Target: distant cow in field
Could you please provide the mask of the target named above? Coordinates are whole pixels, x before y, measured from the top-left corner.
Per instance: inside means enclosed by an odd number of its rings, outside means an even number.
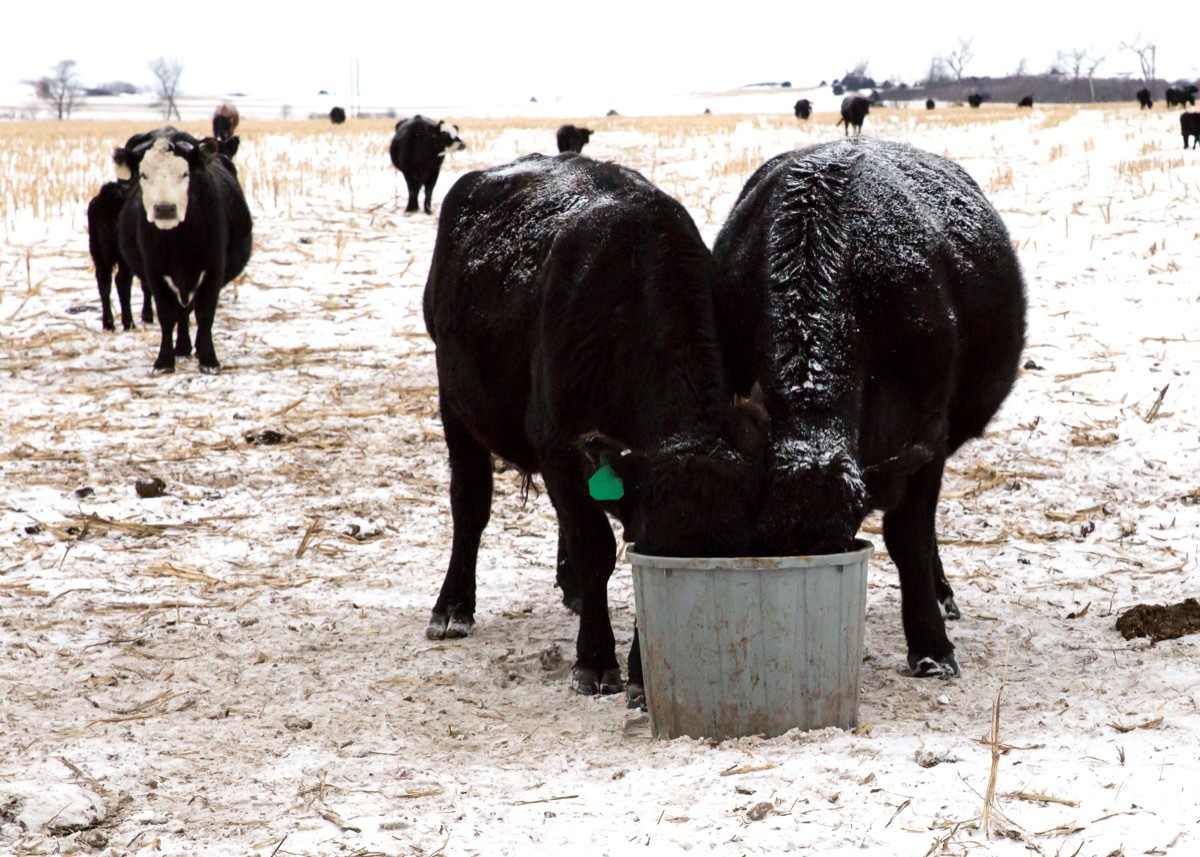
[[[1180,114],[1180,122],[1184,148],[1187,149],[1189,137],[1192,138],[1192,149],[1197,148],[1197,142],[1200,142],[1200,113],[1186,112]]]
[[[103,185],[87,207],[89,251],[94,264],[102,311],[102,328],[109,331],[115,330],[115,320],[111,304],[111,292],[114,281],[114,273],[123,330],[130,330],[135,326],[131,307],[132,269],[120,252],[118,233],[121,212],[129,193],[131,181],[110,181]],[[145,280],[140,280],[143,295],[141,316],[144,323],[154,322],[153,301],[150,290]]]
[[[581,153],[582,149],[589,141],[593,130],[575,126],[570,124],[566,124],[559,127],[556,134],[556,140],[559,153],[566,152]]]
[[[747,549],[760,498],[766,447],[765,411],[751,402],[734,402],[719,352],[711,297],[716,273],[713,259],[686,209],[629,168],[568,153],[555,156],[532,154],[512,163],[466,174],[450,189],[443,204],[423,304],[426,327],[436,347],[440,411],[449,457],[453,539],[449,567],[425,634],[432,639],[466,636],[474,626],[476,557],[493,498],[492,453],[528,474],[541,473],[559,522],[558,584],[578,601],[580,620],[572,687],[579,693],[616,693],[622,685],[608,612],[606,586],[614,568],[616,545],[606,511],[622,521],[625,539],[650,555],[739,556]],[[642,681],[635,639],[629,662],[631,701]],[[605,470],[610,482],[602,491],[588,483]]]
[[[220,290],[243,271],[251,252],[251,216],[231,163],[220,151],[217,139],[200,140],[168,126],[132,137],[113,153],[119,179],[133,180],[120,216],[119,250],[139,278],[150,286],[158,311],[161,334],[160,349],[153,368],[156,373],[173,373],[177,356],[191,356],[192,344],[188,328],[188,314],[194,310],[197,323],[195,348],[202,374],[216,374],[221,372],[212,339],[212,328]]]
[[[215,109],[212,119],[213,137],[220,141],[232,137],[236,131],[240,119],[238,111],[234,105],[224,102]]]
[[[1188,104],[1195,106],[1195,98],[1198,88],[1194,85],[1186,85],[1178,87],[1168,87],[1165,91],[1165,99],[1168,108],[1175,106],[1186,107]]]
[[[978,108],[982,104],[984,99],[982,95],[977,93],[973,93],[968,95],[967,99],[968,103],[971,108]]]
[[[928,98],[925,103],[926,110],[931,110],[935,109],[935,102],[932,98]]]
[[[809,99],[803,98],[796,101],[794,105],[794,113],[796,118],[806,120],[809,118],[812,112],[812,103]]]
[[[395,168],[402,173],[408,189],[407,212],[418,212],[418,196],[424,187],[424,213],[432,214],[431,195],[447,152],[464,149],[465,145],[458,135],[458,127],[417,115],[411,118],[397,121],[390,147],[390,158]]]
[[[784,153],[763,164],[748,180],[713,246],[721,275],[715,304],[722,345],[736,392],[748,393],[756,383],[761,387],[773,437],[768,486],[756,533],[756,555],[822,554],[849,551],[867,510],[882,509],[884,543],[898,570],[909,667],[916,676],[955,676],[960,670],[942,618],[960,616],[938,554],[934,523],[945,461],[966,440],[980,436],[1014,384],[1024,340],[1026,299],[1017,257],[1002,220],[966,171],[944,158],[900,143],[858,137]]]
[[[1027,95],[1019,100],[1016,106],[1019,108],[1032,108],[1034,104],[1032,95]]]
[[[852,125],[855,129],[856,134],[860,134],[864,120],[869,112],[870,102],[866,97],[854,95],[844,97],[841,106],[841,118],[838,123],[840,125],[845,124],[845,135],[847,136]]]
[[[329,117],[332,124],[341,124],[345,122],[347,117],[344,109],[339,106],[335,106],[330,111]]]
[[[1148,88],[1142,88],[1137,91],[1136,96],[1141,109],[1152,109],[1153,103],[1151,92]]]

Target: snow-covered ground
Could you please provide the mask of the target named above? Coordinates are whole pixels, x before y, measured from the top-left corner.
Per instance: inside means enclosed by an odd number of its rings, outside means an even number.
[[[951,462],[938,523],[945,564],[965,617],[949,628],[965,675],[949,683],[906,676],[897,582],[873,517],[863,529],[878,551],[870,569],[860,727],[729,741],[651,740],[647,720],[617,697],[581,698],[567,688],[577,622],[554,590],[555,523],[544,494],[522,505],[517,474],[501,473],[479,564],[478,629],[466,641],[428,642],[422,634],[449,556],[450,519],[432,352],[419,306],[437,225],[432,217],[403,214],[403,187],[385,157],[390,122],[290,130],[245,123],[239,162],[255,219],[255,252],[244,277],[225,291],[214,330],[223,374],[203,377],[189,360],[172,376],[151,376],[158,328],[102,333],[82,209],[109,169],[98,157],[76,204],[5,218],[0,272],[0,854],[394,855],[663,854],[1193,854],[1200,845],[1200,666],[1195,639],[1126,642],[1113,627],[1125,607],[1195,596],[1200,532],[1199,262],[1200,152],[1181,152],[1177,115],[1120,106],[1097,109],[873,110],[863,130],[949,155],[974,175],[1006,220],[1023,262],[1030,300],[1027,368],[988,434]],[[685,122],[596,117],[587,154],[633,165],[688,206],[710,242],[745,178],[768,155],[841,134],[829,112],[799,124],[788,113],[793,93],[781,109]],[[461,127],[470,148],[447,163],[434,204],[464,171],[552,147],[553,122]],[[619,565],[609,590],[619,652],[627,650],[634,607],[627,565]],[[978,823],[994,764],[998,800],[989,835]],[[140,500],[134,481],[161,477],[166,496]],[[118,142],[99,124],[97,152]],[[999,741],[987,742],[998,703]],[[661,114],[700,113],[667,104]]]

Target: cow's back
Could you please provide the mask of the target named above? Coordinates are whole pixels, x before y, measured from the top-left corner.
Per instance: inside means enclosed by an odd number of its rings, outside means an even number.
[[[252,217],[234,167],[224,155],[218,155],[207,171],[212,180],[214,204],[219,207],[220,217],[223,222],[227,237],[226,250],[225,283],[230,282],[242,273],[250,257],[252,248]]]
[[[393,165],[407,177],[423,182],[435,166],[440,167],[440,161],[437,143],[437,124],[422,116],[416,116],[400,123],[395,131],[390,148],[390,155]]]
[[[659,388],[663,404],[705,384],[678,385],[679,373],[695,371],[710,381],[721,376],[711,305],[714,264],[686,210],[631,170],[570,153],[552,157],[532,154],[509,165],[464,175],[446,195],[424,300],[426,326],[438,349],[439,383],[444,404],[470,414],[494,450],[512,440],[518,426],[532,444],[550,443],[549,434],[570,438],[595,428],[633,442],[650,432],[662,409],[649,406]],[[654,365],[666,339],[681,338],[682,319],[687,319],[682,338],[693,337],[700,343],[689,367]],[[678,402],[669,418],[700,420],[696,402]]]
[[[922,428],[895,424],[908,418],[896,398],[923,399],[921,360],[953,367],[940,409],[948,415],[950,451],[982,430],[1012,386],[1023,341],[1025,300],[1019,268],[1005,227],[974,181],[957,164],[903,144],[853,137],[780,155],[761,167],[746,185],[713,249],[724,274],[717,295],[717,315],[736,388],[745,389],[756,379],[775,376],[773,415],[800,420],[815,411],[838,413],[864,427],[863,452],[869,459],[894,454],[887,437],[906,438]],[[772,345],[799,329],[805,333],[782,356]],[[766,276],[752,281],[739,272],[766,270]]]
[[[113,181],[104,184],[94,198],[88,203],[87,214],[90,253],[97,266],[107,264],[110,268],[118,262],[118,231],[121,211],[127,197],[128,185]]]

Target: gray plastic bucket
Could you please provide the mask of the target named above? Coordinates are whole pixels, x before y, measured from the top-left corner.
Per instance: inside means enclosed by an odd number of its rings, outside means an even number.
[[[647,556],[630,549],[625,555],[631,562],[646,695],[652,734],[657,738],[689,737],[723,739],[759,734],[774,737],[794,728],[854,727],[857,723],[866,600],[867,567],[874,546],[856,539],[854,552],[808,556],[719,558],[682,558]]]

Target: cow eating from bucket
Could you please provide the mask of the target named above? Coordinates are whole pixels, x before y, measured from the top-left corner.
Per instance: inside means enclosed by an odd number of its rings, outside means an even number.
[[[212,327],[221,288],[242,272],[251,254],[251,216],[232,165],[214,138],[199,139],[168,126],[132,137],[113,153],[119,179],[135,178],[120,216],[119,235],[120,251],[142,281],[149,284],[157,306],[162,337],[154,372],[174,372],[176,356],[191,356],[192,344],[188,329],[188,313],[195,311],[197,324],[195,347],[202,374],[217,374],[220,370],[212,339]]]
[[[616,545],[606,510],[623,522],[625,538],[649,554],[712,556],[744,554],[758,511],[766,445],[765,411],[751,402],[734,402],[718,348],[711,293],[716,272],[711,255],[684,207],[628,168],[569,153],[551,157],[537,154],[461,177],[445,197],[424,298],[425,325],[436,347],[440,411],[449,457],[453,537],[449,566],[425,634],[432,639],[467,636],[474,624],[476,560],[493,493],[492,453],[544,481],[559,522],[559,581],[578,589],[580,620],[572,686],[578,693],[616,693],[622,685],[607,604],[607,583],[614,569]],[[630,657],[630,699],[635,702],[642,681],[636,635]]]
[[[934,522],[945,462],[966,440],[980,436],[1015,382],[1024,338],[1026,301],[1019,264],[1003,222],[966,171],[946,159],[903,144],[855,137],[778,155],[757,170],[748,181],[713,246],[721,277],[715,302],[722,343],[736,391],[761,384],[773,434],[770,477],[756,539],[757,552],[772,555],[840,553],[848,550],[867,510],[882,509],[884,542],[898,570],[909,667],[916,676],[957,676],[960,670],[943,618],[960,616],[938,554]]]

